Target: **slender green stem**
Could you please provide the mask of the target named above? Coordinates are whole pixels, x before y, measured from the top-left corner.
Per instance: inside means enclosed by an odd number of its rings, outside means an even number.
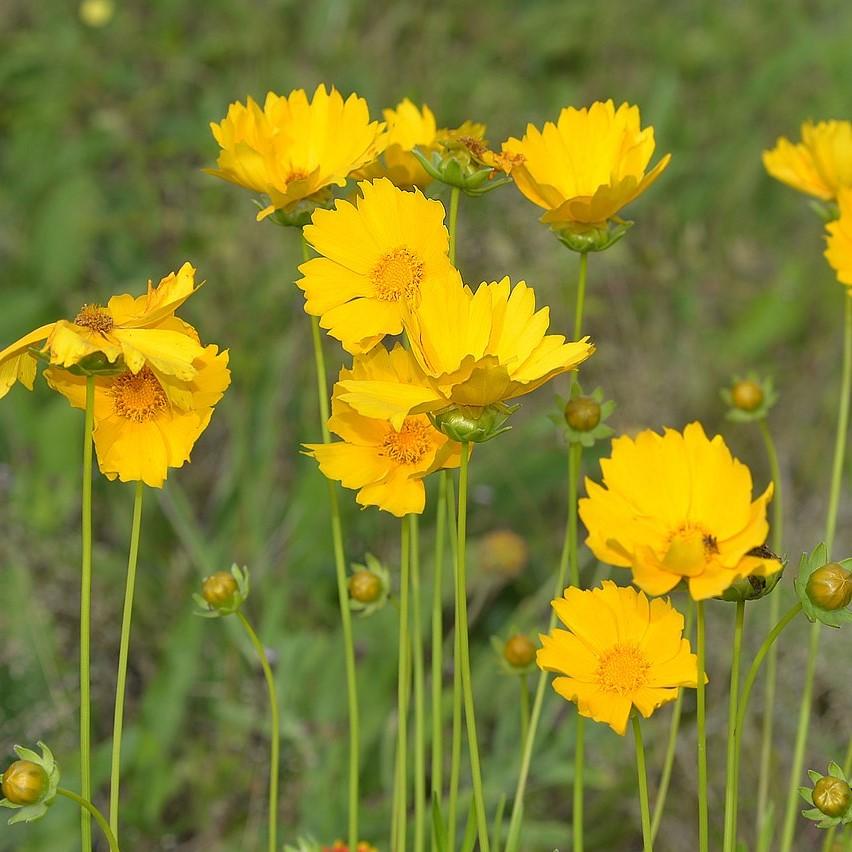
[[[451,755],[449,800],[448,811],[448,845],[450,849],[455,849],[457,825],[457,809],[461,764],[462,740],[462,697],[460,635],[458,627],[459,621],[459,604],[458,595],[454,593],[453,671]],[[452,479],[448,479],[447,484],[446,504],[449,534],[454,570],[454,587],[457,587],[458,557],[458,544],[455,526],[455,503],[454,484]]]
[[[106,819],[100,811],[89,801],[70,790],[61,787],[56,790],[57,795],[63,796],[76,803],[84,812],[93,817],[101,829],[109,845],[110,852],[119,852],[119,845]]]
[[[277,829],[280,735],[280,716],[275,681],[265,648],[243,612],[238,610],[237,615],[259,659],[266,682],[269,697],[271,724],[268,819],[268,852],[277,852]]]
[[[745,612],[745,600],[736,602],[736,614],[732,653],[732,663],[729,696],[728,729],[727,744],[725,818],[723,847],[725,852],[733,852],[736,844],[738,773],[737,757],[740,732],[736,723],[738,704],[738,694],[740,678],[740,668]]]
[[[82,543],[81,590],[80,601],[80,739],[81,789],[84,800],[90,801],[92,792],[91,775],[91,703],[90,686],[91,596],[92,574],[92,495],[94,404],[95,383],[92,375],[86,378],[86,402],[84,428],[81,531]],[[90,852],[92,845],[91,813],[85,807],[81,812],[81,839],[83,852]]]
[[[703,601],[696,601],[697,625],[697,657],[698,661],[697,700],[697,748],[698,782],[699,838],[699,852],[708,852],[709,846],[708,783],[706,743],[705,673],[705,622]]]
[[[825,543],[829,557],[833,547],[842,482],[849,419],[850,389],[852,385],[852,295],[845,291],[844,331],[842,375],[839,399],[837,429],[827,512]],[[803,766],[810,716],[813,686],[820,635],[820,621],[812,623],[810,630],[809,649],[793,759],[789,781],[781,847],[781,852],[790,852],[794,839],[799,797],[798,790]]]
[[[518,677],[519,685],[520,725],[521,745],[525,742],[529,725],[530,709],[530,704],[531,700],[530,695],[529,681],[527,673],[523,673]]]
[[[327,480],[331,513],[332,540],[335,563],[335,570],[344,647],[349,725],[348,831],[348,844],[351,849],[357,848],[358,841],[359,771],[359,713],[356,668],[351,612],[349,606],[344,546],[337,486],[332,480]],[[325,361],[318,317],[311,317],[313,347],[322,436],[325,443],[330,442],[329,421],[329,397]],[[308,246],[302,233],[302,251],[305,261],[309,258]]]
[[[580,261],[575,308],[574,335],[575,340],[580,339],[584,309],[586,285],[587,279],[588,253],[584,252],[580,254]]]
[[[480,852],[489,852],[488,826],[482,781],[471,674],[468,629],[466,583],[466,534],[468,479],[470,448],[465,442],[462,446],[459,482],[457,534],[458,540],[456,582],[456,596],[458,608],[458,621],[456,626],[459,636],[461,674],[473,790]]]
[[[583,852],[584,844],[584,753],[585,719],[577,712],[575,718],[575,738],[572,825],[573,851]],[[572,444],[569,449],[568,507],[569,577],[570,585],[580,587],[578,551],[578,534],[577,505],[579,472],[582,450],[582,444]],[[585,268],[586,254],[581,254],[581,271]],[[585,276],[581,274],[581,280],[585,281]]]
[[[440,800],[443,788],[443,737],[442,714],[443,690],[443,563],[446,522],[446,501],[448,470],[441,470],[439,477],[436,522],[431,629],[431,675],[432,699],[431,703],[432,723],[431,783],[433,794]]]
[[[662,820],[673,768],[677,745],[677,741],[682,713],[684,690],[680,688],[674,707],[662,772],[654,807],[652,823],[652,841],[655,840]],[[684,630],[684,636],[690,636],[694,612],[694,608],[691,597],[689,598]]]
[[[638,715],[634,713],[632,718],[636,755],[637,770],[639,789],[644,852],[653,852],[653,837],[651,823],[645,755],[640,723]]]
[[[830,852],[833,848],[833,842],[835,837],[837,826],[833,826],[827,830],[822,848],[822,852]],[[852,736],[848,743],[847,750],[843,765],[844,772],[848,778],[852,768]],[[849,829],[849,834],[852,838],[852,829]]]
[[[407,739],[408,717],[408,668],[410,657],[409,618],[410,562],[410,526],[407,516],[401,522],[399,614],[397,715],[398,722],[397,739],[398,766],[395,796],[397,819],[397,837],[393,849],[405,852],[407,841]]]
[[[450,203],[448,227],[449,237],[449,258],[451,263],[455,266],[456,258],[456,237],[458,214],[459,204],[461,192],[458,187],[452,187],[450,197]]]
[[[756,834],[761,837],[768,808],[771,777],[775,698],[777,675],[777,646],[773,645],[770,650],[766,666],[764,703],[756,816]],[[783,539],[783,505],[782,482],[777,452],[767,420],[763,418],[758,422],[765,446],[770,469],[770,474],[775,487],[773,499],[772,548],[776,554],[781,554]],[[780,614],[780,594],[776,593],[769,596],[768,619],[770,627],[777,622]]]
[[[128,664],[132,616],[139,546],[144,486],[143,481],[137,481],[134,500],[129,554],[121,632],[114,715],[110,786],[109,817],[110,827],[117,838],[119,834],[119,813],[122,734],[126,691],[126,680]]]
[[[421,619],[421,594],[419,548],[419,516],[412,514],[410,518],[412,632],[414,680],[414,698],[415,736],[414,767],[415,825],[414,848],[415,852],[422,852],[425,838],[425,771],[425,697],[423,639]]]

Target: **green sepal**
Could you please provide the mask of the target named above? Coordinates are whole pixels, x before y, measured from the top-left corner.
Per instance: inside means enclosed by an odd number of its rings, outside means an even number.
[[[60,770],[50,749],[39,740],[37,744],[41,751],[40,755],[34,751],[16,744],[13,748],[19,759],[34,763],[39,766],[45,771],[48,781],[46,789],[38,801],[27,805],[14,804],[4,797],[0,802],[0,807],[17,811],[8,821],[9,825],[22,822],[31,822],[44,816],[55,798],[60,779]],[[0,774],[0,781],[2,781],[2,774]]]
[[[500,171],[490,167],[477,164],[466,150],[454,148],[432,151],[429,157],[415,147],[411,152],[429,175],[435,180],[451,187],[458,188],[466,194],[473,197],[481,196],[511,182],[511,178],[503,175]]]
[[[511,624],[507,630],[508,639],[495,635],[490,636],[490,643],[497,656],[499,669],[501,674],[517,677],[533,673],[538,671],[538,667],[536,663],[535,656],[528,665],[519,667],[514,666],[505,658],[504,653],[505,647],[509,639],[519,634],[529,637],[525,632],[517,629]]]
[[[511,429],[511,427],[505,424],[509,417],[519,409],[520,405],[508,405],[504,403],[497,403],[483,408],[457,407],[450,408],[436,414],[429,413],[430,420],[436,428],[451,439],[460,443],[484,443]]]
[[[616,217],[606,222],[595,225],[576,223],[561,223],[552,225],[551,230],[559,241],[569,249],[581,254],[604,251],[622,239],[629,229],[633,226],[634,222]]]
[[[840,215],[839,207],[835,201],[823,201],[815,199],[810,199],[807,204],[813,212],[820,218],[823,223],[827,224],[838,219]]]
[[[333,206],[334,196],[330,188],[325,188],[310,196],[296,202],[285,209],[280,209],[275,211],[266,218],[278,226],[302,228],[311,223],[313,213],[318,209],[329,209]],[[266,209],[267,205],[254,198],[253,203],[261,210]]]
[[[812,622],[819,621],[827,626],[838,628],[843,624],[852,622],[852,610],[849,606],[835,610],[828,610],[821,607],[812,601],[807,593],[807,586],[810,575],[829,562],[827,549],[824,543],[819,543],[810,554],[803,553],[800,562],[794,586],[806,617]],[[852,558],[836,561],[845,569],[852,572]]]
[[[568,444],[579,444],[587,449],[592,447],[599,441],[609,439],[616,432],[606,422],[616,408],[616,403],[612,400],[605,400],[603,389],[599,387],[589,394],[585,394],[579,381],[573,381],[568,399],[556,394],[554,398],[556,410],[547,416],[562,431]],[[573,428],[567,423],[565,416],[565,408],[570,401],[586,395],[600,405],[600,418],[598,423],[593,429],[586,431],[580,431]]]
[[[798,789],[800,796],[809,804],[813,806],[812,788],[801,786]]]

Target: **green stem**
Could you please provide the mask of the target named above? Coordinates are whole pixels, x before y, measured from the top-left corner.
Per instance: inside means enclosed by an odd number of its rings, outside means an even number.
[[[357,848],[358,839],[359,771],[359,715],[356,668],[351,611],[350,613],[342,528],[337,486],[332,480],[327,480],[331,512],[332,539],[335,563],[335,570],[344,646],[349,724],[348,832],[348,846],[353,849]],[[329,420],[329,399],[325,361],[318,317],[311,317],[312,335],[318,399],[321,422],[321,429],[324,443],[330,443]],[[308,245],[302,233],[302,253],[305,260],[309,259]]]
[[[461,675],[471,771],[480,852],[489,852],[488,827],[482,781],[471,674],[468,629],[466,583],[466,530],[469,462],[470,448],[467,443],[462,443],[459,483],[457,534],[458,540],[456,582],[456,595],[458,610],[458,621],[456,627],[459,637]]]
[[[736,602],[736,614],[732,653],[732,662],[729,695],[728,730],[727,742],[725,819],[723,848],[725,852],[733,852],[736,844],[738,773],[737,756],[739,752],[738,746],[740,734],[736,721],[738,706],[738,693],[740,678],[740,668],[745,612],[745,600]]]
[[[684,690],[680,688],[674,707],[662,772],[654,808],[652,823],[652,841],[656,839],[663,815],[672,773],[682,712]],[[684,629],[684,636],[690,636],[694,610],[691,598],[689,597]]]
[[[459,621],[459,604],[458,595],[454,593],[453,672],[451,756],[449,801],[448,810],[448,847],[454,850],[457,830],[457,809],[461,764],[462,736],[462,697],[460,635],[458,627]],[[448,479],[448,485],[446,497],[449,535],[454,569],[454,584],[457,589],[458,555],[458,542],[455,527],[455,503],[454,484],[452,479]]]
[[[269,698],[271,722],[270,764],[269,777],[268,832],[268,852],[277,852],[277,826],[280,738],[280,718],[275,681],[264,646],[242,611],[236,613],[257,655],[265,677]]]
[[[698,662],[697,685],[697,748],[698,782],[699,838],[699,852],[708,852],[709,846],[708,783],[706,743],[705,673],[705,622],[703,601],[696,601],[697,623],[697,656]]]
[[[521,742],[522,746],[525,741],[529,725],[530,709],[530,693],[528,675],[525,673],[519,675],[520,716],[520,726]]]
[[[830,852],[833,848],[833,842],[835,837],[837,826],[832,826],[826,833],[825,839],[822,848],[822,852]],[[852,768],[852,737],[848,743],[846,755],[844,761],[843,768],[844,772],[848,778]],[[852,829],[849,829],[849,834],[852,838]]]
[[[443,557],[446,524],[445,517],[445,510],[448,470],[441,470],[439,479],[436,522],[431,631],[431,642],[432,730],[431,785],[433,794],[439,802],[443,788],[443,737],[442,714],[443,688],[443,621],[442,617],[443,599]]]
[[[91,800],[92,787],[91,778],[91,703],[90,686],[91,596],[92,574],[92,492],[93,456],[94,400],[95,388],[94,379],[91,375],[86,378],[86,402],[84,428],[81,533],[82,541],[81,591],[80,600],[80,740],[81,782],[82,796],[87,802]],[[88,809],[84,808],[81,813],[81,839],[83,852],[90,852],[92,845],[91,817]]]
[[[449,257],[451,264],[455,265],[456,259],[456,234],[459,204],[461,192],[458,187],[452,187],[450,197],[450,203],[448,224],[449,240]]]
[[[137,481],[134,498],[128,566],[122,619],[114,715],[110,786],[109,815],[110,828],[117,838],[119,834],[119,813],[121,757],[122,737],[132,616],[139,546],[144,486],[143,481]]]
[[[396,787],[394,799],[396,804],[397,838],[393,848],[404,852],[407,840],[407,757],[408,693],[408,666],[410,658],[409,616],[410,556],[409,524],[408,518],[403,518],[401,525],[400,589],[399,594],[399,641],[398,645],[397,738],[398,769],[396,776]]]
[[[580,261],[575,308],[574,337],[575,341],[580,339],[584,309],[585,295],[587,278],[588,256],[587,252],[580,253]]]
[[[651,824],[647,778],[645,755],[640,723],[638,715],[634,713],[632,718],[636,755],[637,771],[639,788],[643,842],[643,852],[653,852],[653,838]]]
[[[762,727],[759,778],[758,784],[756,833],[758,837],[762,834],[769,804],[770,782],[772,771],[772,756],[775,698],[777,675],[777,646],[773,645],[770,650],[766,666],[763,722]],[[770,469],[770,474],[775,487],[773,499],[772,548],[776,554],[781,554],[783,539],[783,515],[782,482],[776,447],[765,417],[758,422],[765,446]],[[778,620],[780,613],[780,593],[771,594],[768,610],[769,626],[774,625]]]
[[[414,513],[410,518],[411,574],[413,651],[415,719],[414,786],[415,827],[414,848],[415,852],[422,852],[425,838],[425,699],[423,640],[421,618],[421,600],[419,542],[419,517]]]
[[[89,801],[83,798],[70,790],[61,787],[56,790],[57,795],[67,798],[76,803],[84,813],[93,817],[101,829],[109,845],[110,852],[119,852],[119,845],[107,821],[100,811]]]
[[[842,482],[849,419],[850,387],[852,383],[852,295],[848,291],[844,295],[845,301],[842,375],[839,399],[837,429],[827,512],[825,543],[829,557],[833,547]],[[799,797],[798,790],[803,766],[810,716],[813,686],[820,635],[820,621],[812,623],[810,630],[809,653],[806,665],[805,681],[799,713],[799,721],[789,782],[781,848],[781,852],[790,852],[794,838]]]

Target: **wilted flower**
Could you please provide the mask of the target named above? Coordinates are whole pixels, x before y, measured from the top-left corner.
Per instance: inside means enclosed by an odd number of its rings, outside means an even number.
[[[208,173],[267,196],[269,202],[256,216],[260,221],[278,210],[287,210],[332,186],[344,186],[350,174],[376,159],[386,143],[384,124],[370,120],[367,102],[353,93],[345,100],[334,87],[329,92],[320,84],[309,102],[305,90],[297,89],[285,97],[268,92],[263,109],[250,97],[245,105],[237,102],[231,104],[227,115],[219,124],[211,123],[211,130],[221,149],[216,169],[207,169]]]
[[[403,316],[408,308],[416,308],[423,294],[452,273],[448,255],[449,238],[444,223],[444,209],[440,202],[427,199],[419,191],[403,192],[386,179],[358,183],[361,194],[354,203],[338,200],[334,210],[317,210],[304,230],[305,238],[321,256],[307,261],[299,267],[303,277],[295,283],[306,293],[305,312],[320,317],[320,324],[350,352],[356,354],[367,352],[385,335],[399,334],[403,327]]]
[[[852,187],[852,122],[832,120],[815,123],[806,120],[801,127],[802,142],[794,144],[784,137],[777,139],[776,148],[763,152],[763,163],[768,173],[773,177],[799,191],[825,201],[835,199],[842,188]]]
[[[683,635],[684,618],[666,599],[648,600],[645,594],[630,587],[620,588],[611,581],[604,581],[600,589],[589,590],[567,587],[563,597],[552,602],[556,615],[569,630],[556,629],[540,638],[543,645],[537,656],[539,667],[558,675],[553,682],[554,690],[568,700],[576,703],[580,715],[608,724],[621,736],[625,733],[630,711],[634,706],[647,718],[660,706],[676,699],[680,687],[696,687],[698,682],[697,659]]]
[[[30,822],[43,816],[56,796],[60,776],[59,769],[49,748],[44,743],[38,742],[42,755],[21,746],[14,746],[14,750],[20,759],[12,763],[0,776],[3,798],[0,802],[0,806],[18,811],[8,821],[9,825],[20,822]]]
[[[702,600],[722,594],[737,578],[754,574],[768,576],[780,570],[780,561],[748,555],[752,548],[763,544],[767,535],[766,506],[773,493],[773,484],[753,503],[750,469],[733,458],[721,435],[709,440],[698,422],[689,424],[682,433],[667,428],[662,436],[648,429],[634,439],[624,436],[613,440],[611,458],[601,460],[603,486],[586,479],[588,497],[579,500],[579,513],[589,533],[586,542],[594,554],[606,564],[631,568],[635,584],[651,595],[666,594],[684,579],[694,600]]]
[[[669,163],[670,155],[666,155],[647,173],[647,168],[655,149],[654,131],[652,127],[641,128],[639,108],[624,103],[616,109],[611,99],[582,109],[567,107],[562,110],[556,123],[547,122],[541,131],[529,124],[523,139],[509,139],[503,146],[506,152],[524,157],[512,170],[512,177],[521,192],[531,201],[546,211],[541,220],[558,229],[581,232],[604,226],[615,218],[620,210],[647,189]]]

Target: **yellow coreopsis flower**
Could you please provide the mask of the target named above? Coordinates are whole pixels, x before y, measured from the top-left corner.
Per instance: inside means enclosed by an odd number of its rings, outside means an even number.
[[[216,169],[207,169],[208,173],[267,196],[270,203],[256,215],[259,221],[280,209],[284,210],[330,186],[343,186],[350,174],[376,159],[386,143],[383,123],[370,120],[368,106],[364,99],[352,94],[345,100],[333,86],[330,92],[320,84],[309,102],[305,90],[297,89],[285,97],[268,92],[263,109],[250,97],[245,104],[237,102],[231,104],[227,115],[219,124],[211,123],[211,130],[221,149]]]
[[[65,368],[74,367],[94,357],[101,357],[109,364],[115,364],[120,358],[131,372],[135,373],[147,365],[159,374],[190,380],[195,372],[194,362],[203,351],[197,340],[172,322],[175,312],[195,291],[195,268],[185,262],[178,272],[168,274],[155,288],[149,280],[146,295],[136,297],[126,294],[111,297],[106,306],[84,304],[73,321],[62,320],[42,326],[0,352],[0,397],[4,396],[17,380],[32,390],[38,359],[43,356],[52,365]]]
[[[580,715],[607,724],[620,735],[625,734],[631,709],[635,707],[646,718],[662,705],[676,699],[681,687],[698,687],[697,659],[683,635],[684,618],[666,599],[651,600],[631,587],[618,587],[611,581],[604,581],[599,589],[583,590],[573,587],[566,588],[563,597],[552,602],[555,613],[568,630],[557,629],[540,637],[543,645],[537,655],[538,667],[560,675],[553,680],[553,689],[567,700],[576,702]]]
[[[655,150],[654,127],[641,128],[639,108],[624,103],[616,109],[611,99],[582,109],[567,107],[562,110],[556,123],[546,122],[541,131],[530,123],[522,139],[511,138],[504,143],[504,151],[521,159],[512,166],[511,174],[520,191],[531,201],[546,210],[541,220],[559,228],[583,228],[603,225],[650,186],[670,162],[670,155],[666,154],[650,171],[645,172]]]
[[[839,282],[852,287],[852,188],[843,188],[838,191],[837,200],[840,214],[838,219],[827,225],[828,237],[825,255],[829,263],[835,271]]]
[[[157,373],[146,365],[135,373],[128,370],[120,374],[94,377],[94,442],[100,470],[109,480],[140,481],[151,487],[162,487],[170,468],[179,468],[189,459],[192,448],[209,423],[215,405],[223,395],[230,382],[227,351],[219,352],[215,344],[202,348],[199,343],[200,354],[194,361],[192,378],[185,380]],[[84,409],[86,405],[86,378],[52,367],[44,372],[50,386],[64,395],[74,407]],[[198,343],[197,335],[182,323],[186,334]]]
[[[355,359],[352,370],[342,369],[334,389],[329,429],[343,440],[327,444],[306,444],[306,451],[318,460],[323,475],[341,482],[344,487],[359,490],[355,500],[362,506],[374,505],[399,517],[413,513],[422,513],[425,505],[424,477],[433,470],[460,466],[459,446],[436,429],[425,415],[409,415],[393,426],[388,420],[365,417],[342,400],[343,385],[349,380],[368,382],[405,384],[412,380],[412,363],[403,348],[397,345],[391,352],[379,347]]]
[[[549,308],[536,309],[534,290],[521,281],[513,289],[507,277],[498,283],[481,284],[475,293],[463,285],[457,272],[423,292],[419,307],[406,312],[405,323],[411,346],[410,359],[414,365],[406,382],[397,384],[351,379],[342,382],[341,398],[366,415],[391,420],[397,427],[410,413],[460,411],[475,420],[487,410],[530,392],[556,375],[575,369],[595,351],[588,338],[569,343],[562,335],[548,335]]]
[[[452,273],[448,252],[449,238],[444,223],[444,209],[440,202],[427,199],[419,191],[405,192],[386,179],[358,183],[361,195],[352,203],[338,199],[333,210],[316,209],[311,223],[304,228],[304,237],[321,256],[307,261],[299,267],[303,277],[296,283],[306,294],[306,313],[321,317],[320,324],[352,354],[365,353],[387,334],[401,333],[403,313],[409,308],[417,306],[423,295]]]
[[[802,142],[794,144],[782,136],[777,140],[776,147],[763,153],[763,162],[768,174],[799,191],[826,201],[836,198],[841,188],[852,187],[852,122],[832,120],[816,123],[804,122],[801,127]]]
[[[750,550],[764,544],[768,531],[765,508],[773,493],[772,482],[761,496],[752,502],[752,478],[749,468],[734,458],[720,435],[709,440],[700,424],[694,421],[682,433],[668,428],[662,435],[648,429],[633,438],[623,436],[613,440],[611,457],[602,460],[603,486],[586,479],[587,497],[579,500],[579,513],[588,531],[587,545],[601,562],[632,569],[634,583],[650,595],[666,594],[682,580],[688,582],[690,595],[697,601],[722,594],[736,579],[750,575],[767,576],[781,570],[781,562],[749,555]]]
[[[385,177],[401,189],[424,188],[433,180],[411,151],[416,147],[426,154],[434,149],[438,130],[433,112],[425,104],[419,109],[410,99],[405,98],[393,109],[384,109],[383,114],[387,127],[386,147],[376,162],[361,170],[357,176],[369,179]]]

